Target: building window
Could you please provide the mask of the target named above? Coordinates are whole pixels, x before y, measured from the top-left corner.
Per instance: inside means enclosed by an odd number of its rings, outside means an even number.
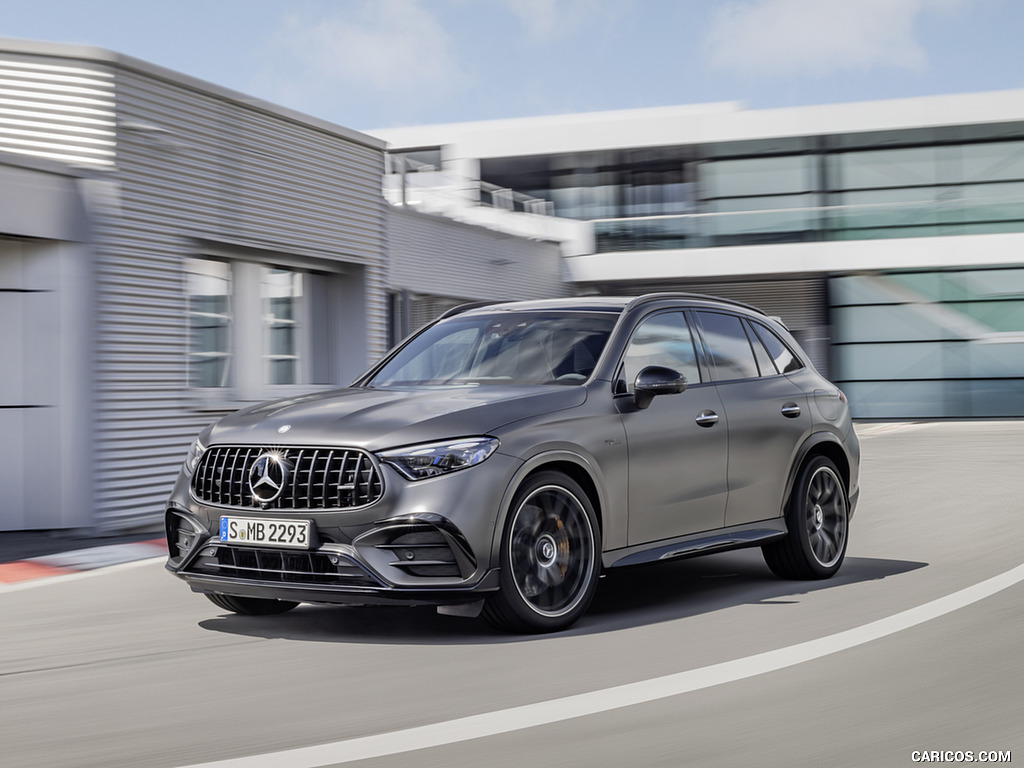
[[[301,383],[299,373],[302,360],[299,345],[300,333],[304,330],[299,321],[299,316],[303,308],[302,273],[278,268],[262,268],[261,290],[263,307],[266,382],[273,385],[294,384]]]
[[[1024,197],[1024,141],[999,142],[848,151],[831,156],[829,174],[833,184],[831,202],[833,206],[832,225],[841,239],[889,237],[911,237],[1020,231],[1024,223],[1020,205]]]
[[[712,245],[730,245],[811,240],[818,223],[815,165],[814,156],[804,154],[773,157],[717,160],[702,164],[700,172],[701,195],[703,202],[703,212],[709,215],[701,220],[701,229]]]
[[[189,385],[193,387],[229,387],[231,352],[231,273],[228,263],[209,260],[189,259],[188,263],[187,280],[187,310],[189,337],[188,372]]]
[[[336,274],[242,260],[193,258],[186,261],[188,334],[188,386],[208,393],[222,392],[222,397],[243,400],[265,399],[287,393],[281,387],[337,384],[339,351],[333,348],[341,303],[343,276]]]

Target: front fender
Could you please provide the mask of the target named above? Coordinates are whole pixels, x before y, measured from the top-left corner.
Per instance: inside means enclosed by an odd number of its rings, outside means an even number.
[[[554,449],[541,452],[529,458],[518,468],[504,491],[499,508],[499,517],[494,529],[491,547],[491,563],[500,564],[500,548],[505,525],[512,510],[512,505],[516,492],[530,475],[539,470],[548,468],[569,470],[570,476],[582,474],[590,483],[581,483],[585,489],[592,491],[596,498],[591,499],[597,512],[603,541],[607,542],[607,525],[612,503],[608,497],[602,475],[595,462],[579,453],[566,449]]]

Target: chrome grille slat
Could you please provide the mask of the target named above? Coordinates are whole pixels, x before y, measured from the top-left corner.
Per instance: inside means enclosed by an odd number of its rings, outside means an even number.
[[[330,475],[329,468],[330,467],[334,457],[335,451],[331,450],[328,455],[326,465],[323,474],[321,497],[325,506],[327,506],[329,494],[329,479]]]
[[[315,449],[309,461],[309,467],[307,476],[306,493],[307,505],[314,506],[315,499],[314,486],[314,478],[317,468],[317,464],[320,452]]]
[[[232,460],[232,465],[229,474],[229,489],[239,488],[239,496],[236,504],[241,505],[242,503],[242,495],[241,497],[242,488],[241,484],[235,482],[238,461],[240,454],[236,453]],[[233,501],[233,498],[229,496],[228,502],[230,505]],[[248,452],[246,455],[246,462],[248,460]],[[225,462],[227,458],[227,454],[225,454]],[[245,461],[243,461],[243,466],[245,465]]]
[[[362,457],[360,455],[356,460],[356,465],[353,472],[353,479],[357,484],[360,473],[362,461]],[[358,505],[358,501],[353,498],[357,496],[357,489],[353,487],[352,492],[353,505]]]
[[[300,511],[307,510],[350,509],[369,505],[377,501],[383,493],[383,486],[378,467],[369,455],[362,450],[318,447],[263,448],[254,446],[210,446],[204,454],[193,476],[192,491],[197,500],[216,506]],[[253,497],[249,484],[249,474],[256,460],[267,451],[279,452],[291,469],[284,490],[278,498],[265,506]]]
[[[341,496],[345,483],[345,470],[348,459],[348,454],[346,453],[342,458],[338,471],[338,477],[335,485],[337,489],[337,502],[340,507],[342,505]]]

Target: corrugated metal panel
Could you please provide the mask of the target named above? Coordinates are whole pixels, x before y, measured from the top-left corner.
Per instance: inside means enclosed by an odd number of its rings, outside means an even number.
[[[376,263],[368,266],[364,274],[365,278],[365,313],[368,337],[367,365],[381,357],[388,350],[388,304],[386,278],[386,263]]]
[[[130,72],[118,77],[119,143],[133,182],[132,205],[139,215],[172,224],[176,232],[277,249],[287,244],[288,252],[346,261],[373,261],[380,257],[383,212],[379,202],[383,157],[379,151],[277,116]]]
[[[414,331],[431,322],[447,311],[466,302],[463,298],[448,297],[431,295],[416,295],[409,301],[409,311],[408,330]]]
[[[564,295],[567,290],[562,280],[562,261],[559,248],[555,243],[528,240],[445,218],[396,207],[392,209],[388,222],[389,287],[394,290],[408,290],[416,293],[473,300],[545,298]]]
[[[659,291],[683,291],[707,294],[750,304],[759,308],[769,315],[781,318],[810,356],[816,368],[826,376],[829,372],[830,336],[827,315],[827,300],[826,279],[823,275],[801,278],[774,280],[723,282],[674,280],[662,282],[636,282],[627,284],[602,286],[602,292],[633,295]]]
[[[50,159],[77,165],[113,167],[116,161],[114,76],[109,70],[99,65],[24,58],[9,54],[0,54],[0,150]]]
[[[117,67],[119,208],[97,222],[98,245],[97,434],[97,525],[103,529],[125,529],[158,522],[184,452],[196,433],[222,412],[198,409],[187,387],[187,333],[183,257],[200,255],[213,246],[301,259],[321,264],[358,265],[364,279],[369,353],[383,352],[386,336],[386,301],[383,276],[384,211],[380,193],[383,153],[372,146],[181,83]]]

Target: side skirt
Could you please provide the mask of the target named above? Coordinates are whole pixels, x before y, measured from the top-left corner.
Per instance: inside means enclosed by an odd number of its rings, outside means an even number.
[[[602,559],[605,568],[622,567],[665,560],[699,556],[716,552],[763,545],[785,537],[787,530],[784,519],[778,518],[757,523],[667,540],[605,552]]]

